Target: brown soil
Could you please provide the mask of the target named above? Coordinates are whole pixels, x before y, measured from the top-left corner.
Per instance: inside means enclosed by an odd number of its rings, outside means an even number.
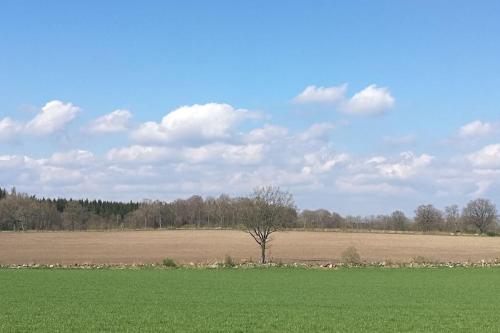
[[[227,254],[238,260],[259,260],[259,248],[250,236],[241,231],[219,230],[171,230],[169,231],[124,231],[102,232],[30,232],[26,233],[0,232],[0,264],[14,264],[35,263],[42,264],[105,263],[109,264],[156,263],[167,257],[171,258],[180,263],[205,263],[223,259]],[[267,256],[275,261],[290,262],[314,261],[319,262],[337,261],[348,246],[355,246],[363,259],[370,262],[389,260],[396,262],[407,262],[418,256],[440,261],[478,261],[482,259],[489,260],[500,258],[500,238],[489,237],[428,235],[360,233],[288,231],[274,234]]]

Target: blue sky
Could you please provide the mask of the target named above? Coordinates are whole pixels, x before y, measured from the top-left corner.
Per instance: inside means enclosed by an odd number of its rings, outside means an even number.
[[[237,195],[250,192],[253,187],[271,183],[293,191],[300,208],[322,207],[350,214],[384,213],[401,208],[410,214],[417,204],[431,202],[440,207],[453,203],[462,204],[480,195],[500,202],[500,109],[497,90],[500,85],[500,4],[496,1],[469,2],[463,1],[356,1],[268,2],[201,1],[129,3],[114,1],[61,2],[5,1],[0,4],[0,186],[14,186],[38,195],[88,197],[124,200],[148,198],[171,199],[195,194],[214,195],[222,192]]]

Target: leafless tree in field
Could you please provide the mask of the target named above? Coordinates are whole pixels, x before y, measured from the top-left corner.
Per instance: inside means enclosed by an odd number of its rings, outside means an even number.
[[[447,230],[454,232],[458,232],[462,230],[459,209],[457,205],[451,205],[446,207],[445,208],[445,217]]]
[[[88,211],[83,208],[78,202],[74,201],[70,201],[67,205],[63,214],[63,225],[68,229],[73,230],[86,229],[86,224],[90,216],[89,215]]]
[[[391,215],[389,219],[390,221],[390,225],[391,229],[396,230],[406,230],[409,222],[408,219],[402,211],[398,210],[395,210]]]
[[[432,205],[420,205],[416,210],[415,223],[419,229],[425,232],[433,230],[440,229],[443,223],[442,212],[436,208]]]
[[[479,230],[481,234],[486,232],[490,226],[494,224],[496,220],[497,211],[495,205],[488,200],[480,198],[469,202],[463,210],[463,217],[466,223],[475,226]]]
[[[310,228],[337,228],[341,227],[342,222],[342,218],[339,214],[334,212],[332,213],[325,209],[320,209],[316,210],[305,210],[300,213],[298,224],[297,227]]]
[[[285,227],[294,225],[296,218],[296,208],[293,197],[290,193],[280,190],[279,187],[268,186],[255,189],[253,194],[249,198],[241,199],[239,216],[241,222],[245,228],[246,232],[248,232],[261,248],[261,263],[266,263],[266,248],[272,233]]]

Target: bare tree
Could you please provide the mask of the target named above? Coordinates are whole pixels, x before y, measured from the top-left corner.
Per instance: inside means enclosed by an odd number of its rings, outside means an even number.
[[[241,221],[245,228],[246,232],[248,232],[261,248],[261,263],[266,263],[266,248],[272,233],[287,226],[293,226],[297,217],[296,208],[293,197],[290,193],[282,191],[277,187],[268,186],[255,189],[253,194],[248,198],[241,200],[239,216]]]
[[[328,210],[322,209],[316,210],[306,210],[302,211],[299,217],[300,221],[299,225],[304,228],[308,227],[317,228],[327,228],[331,227],[334,223],[332,220],[332,214]]]
[[[189,224],[194,225],[199,228],[201,225],[202,221],[202,217],[204,202],[202,197],[198,195],[194,195],[189,198],[186,201],[187,208],[189,213]]]
[[[456,232],[460,232],[462,228],[461,229],[461,225],[459,209],[457,205],[452,205],[445,207],[445,216],[446,226],[447,230],[448,230],[455,233]]]
[[[218,226],[221,227],[227,227],[231,214],[231,206],[232,200],[229,196],[225,194],[221,194],[215,201],[215,214],[218,220]]]
[[[82,229],[86,229],[87,222],[90,216],[89,212],[79,203],[76,201],[69,201],[64,210],[63,217],[63,226],[72,230]]]
[[[496,206],[488,200],[480,198],[469,202],[463,210],[463,217],[466,223],[475,226],[479,230],[481,234],[487,231],[490,226],[496,221],[496,215],[497,213]]]
[[[390,221],[390,225],[391,229],[396,230],[403,231],[407,229],[408,221],[408,219],[402,211],[398,210],[395,210],[391,215],[389,219]]]
[[[415,214],[416,212],[415,220],[416,226],[421,230],[425,232],[437,229],[441,227],[443,221],[442,212],[436,208],[432,205],[421,205],[416,209]]]

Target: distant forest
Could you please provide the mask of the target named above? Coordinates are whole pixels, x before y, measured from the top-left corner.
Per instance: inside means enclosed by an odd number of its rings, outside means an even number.
[[[20,231],[33,230],[85,230],[130,229],[189,228],[241,228],[238,213],[244,198],[225,196],[203,198],[195,195],[187,199],[178,199],[171,202],[157,201],[127,202],[39,198],[22,193],[18,193],[15,188],[9,191],[0,188],[0,230]],[[404,231],[420,231],[427,232],[438,231],[456,233],[494,233],[499,231],[496,207],[491,201],[484,199],[471,200],[461,211],[457,205],[448,206],[442,211],[431,205],[422,205],[416,208],[414,217],[408,217],[401,211],[397,210],[388,215],[364,216],[344,216],[324,209],[295,211],[287,225],[292,228],[315,229],[350,229]]]

